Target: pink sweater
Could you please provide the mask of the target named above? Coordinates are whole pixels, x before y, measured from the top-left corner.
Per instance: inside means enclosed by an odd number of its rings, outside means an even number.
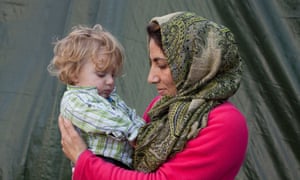
[[[209,114],[208,126],[201,131],[197,137],[189,141],[183,151],[178,153],[172,158],[166,162],[155,172],[146,174],[144,173],[131,170],[126,170],[118,167],[97,157],[87,150],[82,153],[77,161],[73,178],[75,180],[94,180],[98,179],[105,180],[233,180],[237,174],[243,162],[245,156],[248,140],[248,131],[245,118],[239,111],[238,109],[228,102],[225,102],[212,110]],[[150,104],[146,110],[147,113],[154,103],[159,98],[155,98]],[[149,119],[145,113],[144,116],[145,120],[148,121]]]

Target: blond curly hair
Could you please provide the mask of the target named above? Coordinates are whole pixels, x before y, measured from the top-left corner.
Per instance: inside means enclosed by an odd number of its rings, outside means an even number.
[[[79,72],[82,66],[86,61],[91,60],[95,64],[97,72],[98,71],[104,72],[112,69],[115,76],[120,75],[123,67],[124,59],[124,48],[112,34],[102,28],[101,24],[97,24],[91,28],[81,25],[73,27],[71,32],[64,38],[55,42],[54,43],[54,56],[47,68],[51,75],[57,76],[59,80],[66,84],[74,85],[74,80]]]

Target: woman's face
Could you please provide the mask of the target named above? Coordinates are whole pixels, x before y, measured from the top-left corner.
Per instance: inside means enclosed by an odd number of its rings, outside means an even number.
[[[160,47],[157,45],[153,39],[150,39],[149,44],[150,67],[150,69],[148,77],[148,82],[152,84],[155,84],[159,95],[164,96],[175,96],[177,93],[177,91],[175,83],[173,80],[172,76],[171,71],[168,64],[167,59]]]

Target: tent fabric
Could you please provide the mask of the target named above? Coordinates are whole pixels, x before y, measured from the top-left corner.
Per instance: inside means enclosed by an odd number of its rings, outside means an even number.
[[[127,103],[141,114],[150,100],[156,93],[153,87],[147,84],[148,60],[145,27],[150,18],[176,11],[191,11],[229,27],[234,33],[244,61],[244,74],[241,86],[236,96],[231,99],[246,116],[249,129],[249,142],[246,159],[236,179],[273,180],[300,179],[300,82],[299,78],[300,64],[300,0],[163,0],[56,0],[0,0],[0,144],[0,179],[6,180],[23,179],[30,180],[55,179],[59,180],[70,179],[71,172],[70,163],[65,157],[61,150],[60,139],[57,123],[60,99],[65,88],[55,77],[51,77],[46,69],[53,55],[53,41],[66,35],[70,30],[72,26],[80,24],[91,25],[99,23],[117,37],[126,49],[126,61],[123,76],[117,80],[118,93],[125,99]]]

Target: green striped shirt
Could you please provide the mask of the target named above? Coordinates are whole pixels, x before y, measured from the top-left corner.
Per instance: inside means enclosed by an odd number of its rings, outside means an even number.
[[[106,99],[99,95],[97,89],[94,87],[83,87],[67,86],[67,90],[62,97],[60,110],[63,117],[72,121],[72,122],[79,130],[88,147],[93,153],[118,160],[131,167],[132,165],[132,158],[133,148],[129,143],[129,141],[134,141],[137,136],[139,128],[145,124],[144,120],[136,114],[135,110],[129,108],[123,100],[117,95],[115,89],[111,94],[109,99]]]

